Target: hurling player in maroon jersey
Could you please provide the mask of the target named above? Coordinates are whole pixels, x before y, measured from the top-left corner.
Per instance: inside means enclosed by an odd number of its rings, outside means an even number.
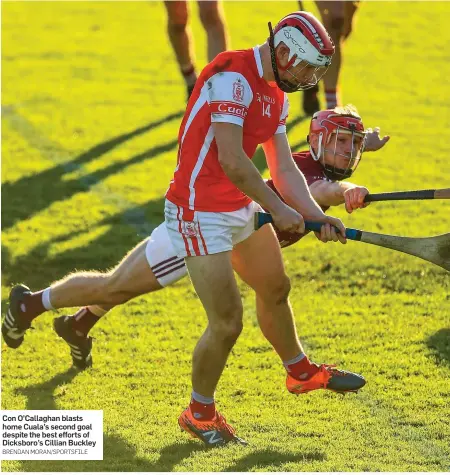
[[[351,105],[316,112],[311,120],[308,138],[311,150],[293,154],[294,161],[303,173],[314,198],[324,211],[333,206],[344,204],[348,213],[352,213],[356,209],[368,206],[364,201],[365,196],[369,193],[366,187],[356,185],[347,181],[352,175],[360,161],[361,155],[357,156],[350,162],[341,151],[352,146],[352,130],[364,130],[363,124],[355,107]],[[386,136],[380,139],[379,134],[379,128],[366,130],[365,141],[363,151],[376,151],[383,147],[390,137]],[[289,233],[276,230],[281,247],[286,247],[295,243],[307,233]],[[272,180],[268,180],[267,184],[276,191]]]

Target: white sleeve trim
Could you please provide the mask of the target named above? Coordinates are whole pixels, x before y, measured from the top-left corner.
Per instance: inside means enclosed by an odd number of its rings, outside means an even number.
[[[284,134],[282,133],[286,134],[286,125],[279,125],[274,135],[279,134]]]
[[[280,119],[278,127],[275,133],[275,134],[286,133],[286,120],[288,116],[289,112],[289,103],[288,98],[286,92],[284,95],[284,100],[281,114],[280,115]]]

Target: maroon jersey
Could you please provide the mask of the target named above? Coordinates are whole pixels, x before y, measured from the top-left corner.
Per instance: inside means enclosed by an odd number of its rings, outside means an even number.
[[[308,186],[319,180],[324,180],[329,181],[326,177],[320,163],[314,160],[309,151],[293,153],[293,158],[297,166],[304,175]],[[310,232],[301,233],[297,233],[281,232],[274,226],[281,247],[287,247],[299,241],[304,236]],[[272,180],[266,181],[267,185],[281,198],[281,197]],[[322,207],[322,211],[326,211],[329,207]]]

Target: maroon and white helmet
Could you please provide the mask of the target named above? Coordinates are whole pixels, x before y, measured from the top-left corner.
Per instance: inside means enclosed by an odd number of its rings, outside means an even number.
[[[324,26],[311,13],[299,11],[290,14],[281,19],[273,31],[269,22],[270,37],[269,44],[271,49],[272,63],[276,80],[279,87],[286,92],[293,92],[297,90],[302,90],[310,88],[317,84],[317,83],[325,73],[331,63],[335,48],[332,40]],[[285,71],[300,64],[303,63],[305,68],[312,67],[311,73],[307,79],[294,87],[290,81],[285,84],[280,79],[278,70]],[[275,49],[282,41],[289,49],[289,60],[287,65],[283,67],[279,63],[275,54]]]

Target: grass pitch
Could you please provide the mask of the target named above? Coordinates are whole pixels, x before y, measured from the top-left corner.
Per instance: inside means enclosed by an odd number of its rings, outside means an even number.
[[[282,365],[257,328],[252,293],[242,284],[246,323],[217,391],[218,407],[251,446],[208,450],[178,431],[176,419],[188,402],[190,391],[190,361],[193,348],[205,325],[205,317],[188,279],[165,291],[137,299],[115,310],[94,329],[94,368],[82,373],[71,372],[67,346],[51,331],[51,313],[38,318],[20,350],[2,349],[2,409],[104,409],[104,461],[8,461],[1,466],[6,471],[446,471],[450,466],[449,437],[450,316],[448,273],[413,257],[359,243],[323,245],[310,236],[283,252],[293,286],[292,299],[299,333],[311,358],[363,373],[369,383],[358,395],[340,396],[319,391],[296,398],[285,391]],[[158,2],[115,3],[93,2],[2,2],[2,298],[4,304],[11,284],[24,281],[34,289],[42,288],[73,269],[110,268],[163,218],[163,197],[176,162],[176,137],[186,95],[164,29],[164,6]],[[384,151],[366,155],[353,180],[374,192],[407,189],[448,187],[450,110],[448,29],[439,26],[450,14],[450,2],[363,2],[353,36],[346,46],[342,77],[344,101],[357,104],[367,126],[379,126],[393,137]],[[449,204],[438,202],[377,203],[348,217],[343,210],[335,211],[350,227],[409,236],[425,236],[449,232]],[[274,22],[297,6],[295,2],[226,2],[225,7],[233,49],[245,48],[266,40],[268,19]],[[308,120],[301,117],[300,95],[292,96],[289,135],[294,150],[304,149]],[[199,66],[205,64],[205,38],[195,11],[192,20]],[[255,162],[267,174],[263,157],[259,152]],[[311,1],[305,6],[315,11]]]

